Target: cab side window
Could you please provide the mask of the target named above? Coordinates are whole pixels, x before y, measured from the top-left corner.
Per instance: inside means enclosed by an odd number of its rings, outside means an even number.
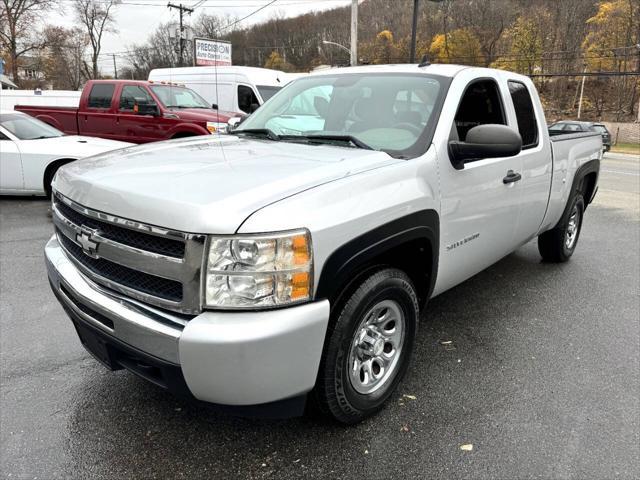
[[[0,131],[0,140],[9,140],[9,139],[4,133]]]
[[[460,141],[465,141],[467,133],[470,129],[479,125],[490,124],[499,124],[506,125],[506,119],[502,105],[498,86],[494,80],[489,79],[485,79],[471,83],[467,88],[461,100],[454,120],[455,130]]]
[[[103,83],[98,83],[93,86],[90,92],[88,100],[88,108],[94,108],[107,109],[111,107],[112,98],[115,88],[115,84]]]
[[[251,113],[251,108],[252,104],[259,105],[259,102],[252,88],[245,85],[238,85],[238,105],[241,110],[246,113]]]
[[[119,109],[127,111],[133,111],[136,104],[146,104],[153,103],[153,100],[149,93],[142,87],[135,85],[127,85],[123,87],[120,98]]]
[[[538,145],[538,131],[536,118],[532,100],[529,92],[527,88],[523,83],[515,81],[509,81],[508,84],[510,93],[514,106],[518,125],[518,129],[522,139],[522,148],[525,149],[534,147]]]

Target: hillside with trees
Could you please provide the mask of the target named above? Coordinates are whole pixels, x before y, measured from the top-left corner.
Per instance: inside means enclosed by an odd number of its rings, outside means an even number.
[[[418,21],[417,58],[426,54],[434,62],[496,67],[516,71],[533,77],[540,91],[550,118],[575,115],[582,79],[585,73],[583,108],[585,118],[615,120],[637,119],[640,90],[640,0],[450,0],[434,3],[423,0]],[[194,15],[190,26],[195,37],[226,39],[233,43],[233,62],[237,65],[261,66],[289,71],[307,71],[320,65],[343,66],[349,63],[349,53],[330,45],[323,45],[323,39],[349,46],[350,7],[343,7],[286,18],[277,14],[277,2],[273,7],[274,17],[268,21],[247,27],[236,19],[205,14]],[[413,0],[366,0],[359,6],[359,64],[406,63],[409,57]],[[152,68],[180,65],[173,24],[159,25],[143,45],[132,45],[118,55],[122,77],[144,79]],[[65,46],[66,54],[50,62],[50,72],[71,71],[78,62],[83,68],[74,70],[89,78],[94,77],[94,46],[85,37],[88,61],[79,62],[77,57],[81,35],[68,31],[71,46]],[[4,2],[35,2],[44,0],[0,0]],[[47,51],[54,52],[57,44],[53,41]],[[58,81],[66,86],[78,81]],[[98,0],[73,0],[79,3]]]

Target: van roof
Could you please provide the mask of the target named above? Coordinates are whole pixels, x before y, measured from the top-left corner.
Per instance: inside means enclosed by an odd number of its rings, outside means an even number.
[[[185,77],[191,77],[197,75],[223,75],[228,74],[245,75],[254,85],[265,85],[282,86],[298,76],[306,74],[292,74],[277,70],[256,67],[234,66],[199,66],[193,67],[164,68],[154,69],[149,73],[149,80],[169,79],[171,81],[184,82]]]

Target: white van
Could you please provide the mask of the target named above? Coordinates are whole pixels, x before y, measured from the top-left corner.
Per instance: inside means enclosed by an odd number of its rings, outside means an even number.
[[[196,92],[221,111],[242,114],[252,113],[252,105],[261,105],[286,84],[296,78],[307,74],[301,73],[286,73],[281,71],[262,68],[238,66],[201,66],[197,67],[166,68],[155,69],[150,72],[148,80],[155,82],[168,82],[182,84]]]

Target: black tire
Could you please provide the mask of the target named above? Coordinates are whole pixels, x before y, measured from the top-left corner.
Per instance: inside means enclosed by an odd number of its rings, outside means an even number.
[[[543,260],[551,262],[559,263],[568,261],[573,254],[578,243],[580,233],[583,221],[585,208],[585,204],[583,196],[580,191],[576,191],[571,200],[570,207],[558,225],[551,230],[545,232],[538,237],[538,248]],[[569,245],[569,232],[574,215],[578,215],[573,226],[575,236]]]
[[[367,277],[343,302],[338,304],[332,314],[321,361],[316,386],[312,395],[315,404],[321,413],[347,424],[356,423],[380,410],[402,379],[408,367],[416,333],[419,311],[418,299],[411,281],[405,273],[396,269],[386,268]],[[374,325],[364,326],[382,332],[395,332],[402,337],[393,341],[381,335],[375,343],[370,343],[372,356],[375,349],[377,357],[367,357],[372,383],[380,382],[371,393],[361,393],[355,388],[367,388],[360,383],[355,387],[349,371],[349,359],[354,350],[361,352],[356,345],[365,345],[356,341],[356,335],[365,331],[361,328],[368,318],[375,319]],[[375,372],[375,361],[384,355],[389,364]],[[362,379],[363,372],[353,368],[353,375]],[[385,305],[389,305],[392,312],[385,312]],[[400,318],[397,325],[393,323],[393,318]],[[375,379],[375,375],[380,375],[379,381]],[[399,348],[393,349],[394,342]]]
[[[51,199],[52,189],[51,183],[58,169],[62,166],[71,161],[72,160],[66,160],[64,161],[57,161],[51,164],[46,168],[43,179],[43,185],[46,197]]]

